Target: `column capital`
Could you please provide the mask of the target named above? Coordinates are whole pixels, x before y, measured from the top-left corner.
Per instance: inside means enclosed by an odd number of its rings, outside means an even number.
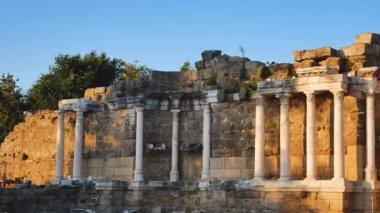
[[[375,91],[371,88],[371,89],[361,91],[367,96],[374,96],[375,95]]]
[[[280,100],[280,102],[283,106],[284,104],[287,105],[289,104],[289,98],[292,96],[288,93],[279,93],[281,94],[276,94],[276,98],[279,98]]]
[[[83,109],[77,108],[73,110],[76,112],[85,112],[85,110]]]
[[[53,111],[57,113],[60,114],[65,113],[63,112],[65,111],[60,109],[58,110]]]
[[[314,102],[315,100],[315,91],[305,91],[303,92],[306,96],[307,103],[308,102]]]
[[[136,112],[143,112],[144,108],[145,107],[138,106],[136,107],[135,108]]]
[[[173,114],[178,114],[180,111],[180,109],[172,109],[169,111]]]
[[[330,90],[330,91],[333,95],[334,96],[334,100],[339,100],[343,99],[344,91],[343,89],[338,89],[340,90]]]
[[[263,95],[257,95],[256,98],[256,105],[261,105],[265,104],[265,96]]]
[[[204,112],[210,112],[210,107],[209,103],[206,103],[202,104]]]

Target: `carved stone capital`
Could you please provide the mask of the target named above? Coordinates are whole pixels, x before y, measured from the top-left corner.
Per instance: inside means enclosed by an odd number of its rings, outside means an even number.
[[[304,91],[304,93],[306,96],[306,101],[309,102],[314,103],[315,101],[315,92],[313,91]]]
[[[265,97],[262,95],[257,95],[256,98],[256,105],[264,105],[265,103]]]
[[[290,99],[291,95],[288,93],[282,93],[280,94],[276,94],[276,98],[279,98],[280,100],[281,105],[289,105],[290,101]]]
[[[334,100],[343,100],[344,92],[343,90],[331,90],[330,92],[333,94],[334,98]]]

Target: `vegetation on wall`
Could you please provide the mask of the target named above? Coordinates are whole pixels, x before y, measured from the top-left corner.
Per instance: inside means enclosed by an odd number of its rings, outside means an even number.
[[[195,69],[187,59],[181,66],[180,69],[181,72],[183,72],[195,70]]]
[[[23,113],[25,106],[24,99],[20,88],[16,84],[17,80],[14,79],[12,75],[8,74],[2,74],[0,81],[0,143],[4,141],[5,136],[11,131],[15,125],[22,121],[24,117]]]
[[[119,77],[121,80],[132,81],[141,80],[150,75],[152,69],[151,69],[144,65],[140,65],[138,61],[133,62],[135,63],[126,63],[119,75]]]

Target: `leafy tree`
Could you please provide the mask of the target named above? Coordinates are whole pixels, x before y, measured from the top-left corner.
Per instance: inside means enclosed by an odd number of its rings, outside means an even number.
[[[131,81],[141,80],[143,78],[149,76],[149,75],[151,72],[153,70],[144,65],[140,65],[138,61],[133,62],[135,63],[126,63],[120,74],[119,78],[122,80]]]
[[[82,56],[80,54],[74,55],[58,55],[55,59],[55,63],[49,68],[49,72],[46,74],[42,74],[29,91],[28,90],[27,99],[31,106],[31,111],[34,111],[42,109],[57,109],[57,104],[60,99],[74,98],[78,98],[83,96],[85,89],[93,87],[106,86],[110,85],[119,75],[122,72],[125,62],[119,59],[111,59],[104,53],[98,54],[94,51]]]
[[[0,142],[2,142],[8,133],[12,130],[14,126],[23,120],[24,116],[23,112],[25,107],[24,102],[23,96],[20,88],[16,84],[17,80],[14,80],[12,75],[8,74],[2,74],[0,81]]]
[[[181,65],[180,70],[182,72],[194,70],[194,68],[188,60],[187,60]]]

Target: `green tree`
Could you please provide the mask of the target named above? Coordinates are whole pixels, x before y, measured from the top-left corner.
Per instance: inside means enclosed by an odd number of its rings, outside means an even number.
[[[140,65],[138,61],[133,62],[135,63],[126,63],[124,67],[121,72],[119,77],[121,80],[132,81],[140,80],[150,75],[152,69],[151,69],[144,65]]]
[[[20,88],[16,84],[17,80],[14,80],[12,75],[8,74],[2,74],[0,81],[0,142],[3,142],[4,139],[9,132],[12,131],[13,127],[24,119],[24,113],[23,115],[24,107],[24,101],[23,96]]]
[[[119,59],[111,59],[104,53],[98,54],[94,51],[82,56],[80,54],[74,55],[58,55],[55,59],[55,63],[49,68],[49,72],[43,75],[39,78],[28,92],[27,97],[31,107],[31,111],[34,111],[42,109],[57,109],[57,104],[60,99],[75,98],[83,97],[85,89],[93,87],[106,86],[110,85],[119,75],[122,72],[125,62]]]
[[[187,60],[181,65],[180,70],[182,72],[194,70],[194,68],[188,60]]]

